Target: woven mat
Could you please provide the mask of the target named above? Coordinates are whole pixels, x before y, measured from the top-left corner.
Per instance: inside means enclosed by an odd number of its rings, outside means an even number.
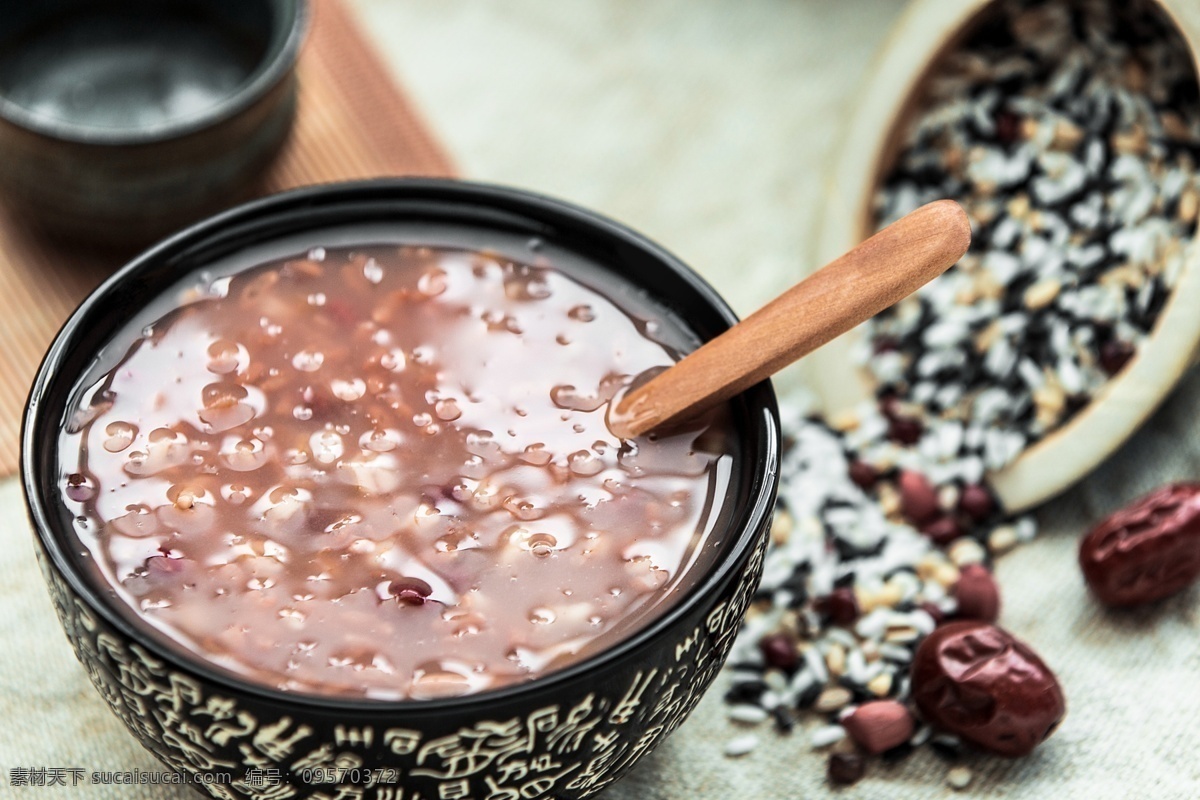
[[[385,67],[340,0],[312,2],[314,18],[297,68],[300,85],[296,125],[286,146],[262,183],[263,193],[336,180],[402,175],[449,176],[454,168],[402,91],[391,82]],[[0,358],[0,479],[17,471],[19,429],[26,396],[40,360],[60,326],[86,294],[121,264],[121,258],[63,251],[0,211]]]

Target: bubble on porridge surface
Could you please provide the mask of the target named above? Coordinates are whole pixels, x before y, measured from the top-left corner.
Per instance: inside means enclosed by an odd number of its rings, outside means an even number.
[[[152,508],[144,504],[128,505],[124,515],[113,518],[109,523],[113,530],[125,536],[137,538],[145,538],[159,533],[162,529],[157,517]]]
[[[498,309],[491,309],[484,312],[481,316],[482,321],[485,323],[489,331],[504,333],[520,334],[524,332],[519,320],[513,316]]]
[[[377,284],[381,283],[384,277],[384,268],[373,258],[368,258],[362,268],[363,274],[367,281],[373,284]]]
[[[444,293],[448,287],[448,275],[445,270],[437,267],[433,267],[426,270],[419,278],[417,284],[418,291],[423,295],[427,297],[435,297]]]
[[[128,452],[125,464],[123,466],[125,471],[135,475],[142,474],[144,466],[148,459],[148,455],[145,451],[139,450]]]
[[[104,443],[104,449],[111,453],[118,453],[128,448],[134,441],[138,433],[138,426],[122,421],[116,421],[107,425],[105,431],[108,437]]]
[[[529,301],[542,300],[550,297],[552,293],[549,282],[541,270],[536,270],[524,265],[511,265],[505,270],[504,285],[505,294],[508,299],[518,301]]]
[[[199,503],[206,503],[211,504],[212,498],[207,489],[200,485],[192,483],[178,483],[170,486],[167,490],[167,499],[177,508],[184,510],[190,510]]]
[[[471,692],[476,682],[473,678],[473,670],[465,664],[444,660],[437,662],[430,662],[422,665],[414,671],[410,693],[414,699],[434,699],[461,696]]]
[[[538,503],[536,498],[529,496],[510,495],[502,501],[502,507],[509,512],[512,516],[521,521],[531,521],[540,519],[546,515],[546,509]]]
[[[451,553],[456,552],[463,548],[463,544],[471,542],[471,540],[460,533],[455,532],[439,537],[434,543],[434,547],[437,552],[442,553]]]
[[[499,508],[503,499],[500,495],[501,487],[496,482],[484,479],[476,486],[469,500],[469,504],[474,511],[481,512],[490,511]]]
[[[261,398],[253,398],[245,386],[229,381],[223,381],[205,386],[202,392],[203,408],[196,413],[208,432],[217,433],[226,431],[248,422],[256,417],[259,411],[254,401]]]
[[[404,370],[407,360],[403,350],[393,348],[381,355],[379,361],[380,365],[386,370],[394,372],[398,372]]]
[[[253,497],[253,491],[247,486],[243,484],[232,483],[221,486],[221,497],[228,503],[235,506],[241,505]]]
[[[280,618],[295,623],[304,623],[308,616],[301,611],[293,607],[283,607],[276,613]]]
[[[655,566],[651,558],[635,558],[628,562],[630,574],[630,585],[634,590],[642,592],[653,592],[667,584],[670,579],[670,572]]]
[[[530,552],[537,557],[545,557],[551,555],[558,546],[558,540],[553,536],[546,533],[536,533],[529,536],[527,540],[527,545]]]
[[[358,377],[349,379],[334,379],[331,383],[331,390],[336,398],[346,402],[353,402],[362,398],[366,392],[366,385],[364,380]]]
[[[572,385],[556,385],[551,389],[550,396],[553,403],[560,408],[586,412],[595,411],[606,403],[612,397],[605,397],[603,392],[592,392],[578,389]]]
[[[462,416],[462,412],[456,400],[452,398],[443,398],[435,402],[435,413],[440,420],[447,421],[453,421],[458,419]]]
[[[470,479],[461,477],[451,484],[448,490],[451,497],[458,502],[462,503],[468,501],[474,492],[478,483]]]
[[[187,436],[183,433],[166,427],[159,427],[152,430],[147,438],[152,447],[161,447],[173,445],[186,445],[188,442]]]
[[[268,462],[269,454],[265,442],[256,436],[244,439],[234,436],[228,436],[223,442],[220,455],[225,465],[238,472],[245,472],[259,469]]]
[[[183,433],[164,428],[158,428],[151,432],[143,449],[128,452],[122,467],[127,474],[138,477],[143,477],[158,474],[186,463],[190,458],[189,440]]]
[[[606,466],[603,460],[594,453],[587,450],[574,451],[568,458],[569,468],[573,474],[583,476],[595,476],[604,470]]]
[[[310,528],[319,529],[324,533],[345,538],[354,535],[363,521],[363,517],[360,514],[349,512],[337,516],[322,527],[322,522],[329,518],[329,514],[314,515],[310,516]]]
[[[544,466],[550,463],[554,455],[546,450],[543,443],[538,442],[525,447],[520,456],[521,460],[526,463],[536,466]]]
[[[207,280],[207,292],[210,296],[218,298],[223,298],[228,295],[229,287],[232,280],[232,276],[225,276],[214,279]]]
[[[422,345],[412,348],[410,355],[410,360],[416,364],[426,366],[436,363],[436,352],[435,348],[429,345]]]
[[[344,446],[342,438],[339,434],[331,430],[324,430],[312,434],[309,440],[310,451],[314,459],[323,464],[332,464],[342,457],[344,453]]]
[[[502,446],[496,441],[492,432],[488,430],[473,430],[468,432],[464,440],[465,451],[490,461],[499,461],[504,454]]]
[[[172,504],[160,506],[155,512],[158,519],[166,529],[179,534],[200,534],[210,529],[216,517],[211,498],[206,498],[198,492],[197,494],[183,493]]]
[[[207,349],[208,360],[207,367],[208,371],[216,374],[223,375],[240,372],[245,369],[248,362],[248,353],[244,347],[237,342],[226,339],[218,339],[210,344]]]
[[[300,350],[292,358],[292,366],[296,369],[303,372],[314,372],[320,369],[324,362],[325,358],[324,354],[320,351]]]
[[[544,557],[550,555],[556,550],[566,546],[566,541],[560,545],[559,539],[550,533],[533,531],[527,528],[515,525],[508,534],[508,541],[520,549],[539,557]]]
[[[68,498],[76,502],[87,502],[95,497],[97,489],[95,479],[83,473],[73,473],[66,476],[65,483],[65,493]]]
[[[596,318],[596,314],[590,305],[577,305],[569,309],[568,313],[568,317],[575,321],[584,322],[593,322]]]
[[[375,453],[367,451],[362,457],[350,460],[343,460],[338,464],[337,475],[342,482],[355,486],[368,495],[385,496],[399,488],[403,479],[403,474],[393,453]]]
[[[546,625],[554,623],[557,617],[554,611],[548,608],[542,607],[531,609],[528,617],[530,622],[536,625]]]
[[[393,428],[376,428],[362,434],[359,440],[360,448],[367,451],[381,453],[393,450],[402,444],[403,438],[399,431]]]

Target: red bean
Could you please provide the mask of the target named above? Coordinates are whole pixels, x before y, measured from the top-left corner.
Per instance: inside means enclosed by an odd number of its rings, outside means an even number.
[[[991,572],[984,566],[977,564],[971,564],[963,567],[960,572],[960,577],[954,589],[954,595],[957,602],[956,619],[980,620],[986,622],[995,622],[999,615],[1001,600],[997,584]]]
[[[949,515],[942,515],[925,524],[920,527],[921,532],[927,536],[938,545],[945,546],[962,536],[962,529],[957,520]]]
[[[978,484],[969,484],[963,487],[959,501],[959,510],[976,522],[981,522],[989,517],[995,511],[995,503],[988,489]]]
[[[388,587],[389,593],[399,604],[415,606],[423,605],[432,593],[433,589],[425,580],[408,576],[391,581]]]
[[[873,345],[873,351],[876,355],[895,351],[899,349],[900,343],[895,337],[881,336],[874,340]]]
[[[775,633],[762,638],[759,642],[759,648],[767,665],[790,672],[795,669],[798,663],[798,655],[796,651],[794,641],[786,633]]]
[[[997,115],[995,121],[995,128],[997,141],[1006,145],[1015,143],[1020,136],[1021,122],[1021,118],[1013,113],[1007,111],[1003,111]]]
[[[814,599],[814,609],[818,614],[828,617],[833,624],[845,627],[853,624],[861,614],[855,594],[850,588],[844,587],[835,588],[829,595],[822,596]]]
[[[937,493],[930,481],[921,473],[909,470],[905,470],[900,473],[898,480],[902,512],[907,519],[914,524],[919,525],[929,521],[940,513]]]
[[[871,465],[863,461],[855,460],[850,463],[848,473],[851,480],[860,488],[865,491],[869,491],[875,487],[879,477],[878,471]]]
[[[857,753],[848,753],[836,752],[831,755],[828,762],[827,775],[828,779],[832,784],[844,786],[853,784],[859,781],[865,774],[866,765],[863,756]]]
[[[914,445],[918,443],[924,431],[923,425],[918,420],[908,417],[898,417],[891,420],[888,435],[891,440],[904,445]]]
[[[863,704],[842,720],[842,724],[851,738],[865,750],[872,754],[879,754],[905,743],[912,736],[914,729],[914,721],[911,712],[900,702],[893,700],[879,700]]]
[[[1101,366],[1107,374],[1113,375],[1121,371],[1131,359],[1136,351],[1131,343],[1113,339],[1106,342],[1101,346],[1099,357]]]

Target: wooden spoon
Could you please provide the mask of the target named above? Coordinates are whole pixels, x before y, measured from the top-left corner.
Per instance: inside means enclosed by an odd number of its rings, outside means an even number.
[[[700,412],[743,391],[904,298],[948,269],[967,251],[971,237],[970,222],[961,207],[951,200],[941,200],[921,207],[876,234],[805,279],[738,324],[619,399],[608,421],[611,431],[622,438],[634,437]]]

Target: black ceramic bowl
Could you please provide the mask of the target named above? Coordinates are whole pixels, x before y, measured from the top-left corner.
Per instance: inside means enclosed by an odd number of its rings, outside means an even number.
[[[249,265],[271,257],[270,244],[287,240],[288,250],[325,243],[342,231],[465,228],[484,236],[535,238],[606,267],[678,317],[701,339],[711,338],[736,322],[733,314],[714,291],[686,266],[647,239],[601,216],[557,201],[515,190],[447,181],[388,180],[305,189],[253,202],[197,224],[137,257],[85,300],[56,338],[37,376],[23,424],[22,479],[39,546],[39,559],[58,615],[77,655],[104,699],[140,741],[168,765],[188,772],[233,776],[233,796],[254,796],[247,769],[275,769],[304,798],[333,781],[395,788],[389,797],[458,798],[579,798],[595,793],[618,778],[684,720],[719,671],[757,586],[777,484],[779,434],[775,396],[769,383],[759,384],[732,401],[739,450],[726,514],[719,523],[720,555],[675,605],[644,628],[597,656],[530,682],[470,696],[442,700],[387,702],[326,698],[281,692],[239,680],[145,632],[100,581],[91,578],[60,497],[56,446],[75,384],[110,338],[149,302],[188,273],[245,252]]]
[[[144,245],[239,199],[273,158],[290,130],[295,104],[294,66],[306,23],[306,0],[174,0],[168,3],[146,0],[0,0],[0,187],[9,206],[53,232],[88,242]]]

